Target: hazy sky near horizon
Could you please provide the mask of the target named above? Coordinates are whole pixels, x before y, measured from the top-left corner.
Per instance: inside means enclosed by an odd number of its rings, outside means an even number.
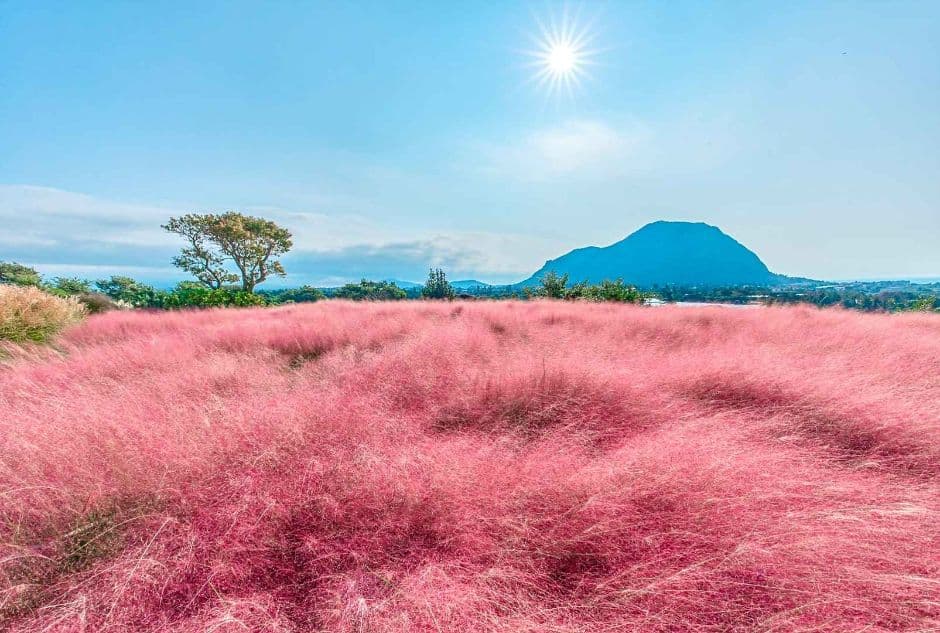
[[[454,277],[516,282],[572,247],[611,244],[653,219],[692,220],[715,224],[756,252],[775,272],[823,279],[940,276],[940,2],[639,3],[355,2],[346,3],[0,2],[0,259],[31,263],[49,275],[127,273],[153,282],[178,278],[168,261],[180,244],[158,228],[169,216],[190,211],[240,210],[274,219],[294,231],[296,250],[285,260],[291,284],[336,282],[364,277],[422,280],[428,265],[442,266]],[[533,80],[527,57],[542,24],[565,16],[589,32],[595,63],[572,94],[550,94]]]

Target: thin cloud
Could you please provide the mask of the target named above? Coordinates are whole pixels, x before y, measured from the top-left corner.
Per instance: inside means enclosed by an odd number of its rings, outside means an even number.
[[[705,171],[725,163],[741,149],[734,127],[725,114],[708,115],[704,113],[675,112],[669,117],[653,122],[634,120],[615,122],[599,120],[569,120],[553,126],[528,130],[504,141],[472,142],[467,144],[465,160],[478,166],[478,171],[491,178],[516,180],[538,185],[566,182],[616,181],[625,177],[663,176]]]
[[[499,175],[509,174],[526,180],[539,181],[562,176],[587,176],[607,173],[611,166],[623,160],[642,142],[645,133],[638,128],[633,130],[621,130],[601,121],[572,120],[553,127],[532,130],[506,143],[490,143],[476,144],[472,151],[481,157],[483,169],[487,173]]]
[[[254,205],[242,210],[269,218],[289,228],[294,234],[295,249],[284,259],[288,272],[287,284],[311,283],[320,284],[356,280],[362,277],[423,280],[429,266],[443,267],[452,278],[475,277],[498,283],[515,281],[531,274],[546,258],[556,255],[563,246],[555,240],[523,234],[462,231],[427,232],[384,226],[365,217],[349,214],[332,214]],[[129,204],[57,189],[27,185],[0,185],[0,223],[19,227],[16,233],[0,233],[0,259],[32,264],[45,274],[99,277],[108,274],[138,274],[146,281],[164,283],[184,278],[169,263],[181,245],[178,239],[159,228],[161,223],[187,210],[147,205]]]

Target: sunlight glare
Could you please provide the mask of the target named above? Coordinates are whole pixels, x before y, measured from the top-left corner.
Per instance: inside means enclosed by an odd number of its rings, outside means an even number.
[[[587,26],[579,26],[576,20],[566,13],[558,20],[553,18],[547,25],[539,21],[539,35],[533,38],[535,48],[524,53],[532,60],[528,65],[534,69],[535,73],[533,79],[551,95],[564,91],[571,95],[573,88],[580,86],[582,79],[587,76],[587,66],[592,65],[592,58],[597,52],[590,48],[591,37]]]
[[[561,74],[570,72],[574,69],[576,61],[574,52],[567,44],[560,44],[553,47],[549,52],[547,62],[554,73]]]

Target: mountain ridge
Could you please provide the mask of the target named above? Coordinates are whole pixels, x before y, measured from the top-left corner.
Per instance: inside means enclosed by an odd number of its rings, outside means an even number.
[[[700,286],[749,285],[776,285],[793,281],[788,277],[772,272],[756,254],[716,226],[700,222],[688,222],[660,220],[647,224],[624,238],[605,247],[589,246],[574,249],[554,259],[549,260],[531,276],[515,285],[524,287],[538,284],[540,279],[550,271],[560,274],[569,274],[569,281],[597,283],[606,279],[622,279],[628,283],[642,287],[676,285]]]

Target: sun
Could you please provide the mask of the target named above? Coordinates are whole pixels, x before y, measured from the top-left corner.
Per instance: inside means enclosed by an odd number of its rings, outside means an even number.
[[[596,52],[591,46],[592,38],[588,26],[578,24],[578,20],[570,16],[566,13],[559,19],[552,18],[548,24],[538,21],[539,35],[533,38],[534,48],[524,52],[530,59],[528,66],[534,69],[533,79],[550,94],[556,94],[562,92],[572,93],[588,75],[587,69],[593,62],[593,58]]]
[[[572,72],[577,67],[577,56],[575,50],[568,44],[562,43],[555,46],[548,52],[547,63],[553,74],[564,74]]]

